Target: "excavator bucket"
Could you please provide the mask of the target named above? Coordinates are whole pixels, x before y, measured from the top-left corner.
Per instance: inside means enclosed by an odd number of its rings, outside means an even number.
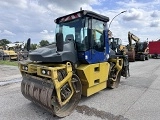
[[[135,60],[135,51],[130,51],[126,52],[126,55],[128,55],[129,62],[134,62]]]

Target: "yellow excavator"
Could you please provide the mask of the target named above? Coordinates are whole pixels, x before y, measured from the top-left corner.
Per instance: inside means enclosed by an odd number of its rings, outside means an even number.
[[[138,60],[144,61],[149,59],[149,52],[148,43],[146,42],[140,42],[140,40],[137,36],[130,32],[128,32],[128,40],[129,44],[127,46],[127,50],[129,50],[125,53],[128,55],[129,61],[135,62],[133,61]],[[132,40],[135,41],[135,44],[132,44]]]
[[[117,52],[117,54],[120,53],[118,54],[122,54],[126,55],[126,50],[127,52],[126,47],[125,45],[122,45],[122,40],[119,38],[117,38],[113,37],[113,35],[111,31],[109,29],[108,33],[109,43],[111,48]]]
[[[23,78],[21,85],[21,91],[24,97],[46,109],[55,115],[59,117],[64,117],[72,113],[78,104],[80,100],[82,95],[88,97],[106,88],[115,88],[119,85],[121,76],[125,77],[129,77],[129,64],[127,55],[119,54],[114,50],[110,47],[109,43],[108,32],[108,24],[109,18],[91,11],[85,10],[80,10],[80,11],[67,15],[58,18],[54,21],[57,24],[55,36],[57,42],[51,45],[39,48],[29,53],[29,60],[21,61],[19,63],[19,68]],[[30,42],[27,42],[27,48],[29,52]],[[114,48],[116,47],[113,43]]]
[[[17,60],[18,56],[16,52],[15,51],[15,45],[13,44],[8,44],[4,47],[6,48],[1,51],[2,59],[5,60]]]
[[[28,54],[23,51],[24,47],[24,43],[22,42],[18,42],[14,43],[6,44],[6,45],[0,52],[1,56],[3,60],[23,60],[25,58],[26,59],[27,58],[26,55]]]

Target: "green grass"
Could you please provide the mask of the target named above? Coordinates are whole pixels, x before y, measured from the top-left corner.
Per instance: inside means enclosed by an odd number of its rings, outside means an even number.
[[[16,61],[3,60],[0,60],[0,65],[5,65],[18,66],[18,62]]]

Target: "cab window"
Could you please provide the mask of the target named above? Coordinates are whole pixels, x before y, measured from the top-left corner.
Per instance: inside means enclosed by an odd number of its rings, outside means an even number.
[[[103,31],[104,27],[103,24],[104,22],[94,19],[92,19],[92,38],[94,42],[93,47],[94,49],[101,52],[102,51],[104,51],[104,46],[105,44],[103,35]]]

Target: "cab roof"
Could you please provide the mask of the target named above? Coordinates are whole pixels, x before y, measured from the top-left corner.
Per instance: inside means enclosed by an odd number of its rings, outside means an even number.
[[[106,22],[110,21],[109,20],[109,17],[107,17],[103,15],[90,11],[86,10],[83,10],[73,13],[60,17],[55,20],[56,23],[59,23],[68,21],[81,17],[85,16],[92,17],[99,20]]]

